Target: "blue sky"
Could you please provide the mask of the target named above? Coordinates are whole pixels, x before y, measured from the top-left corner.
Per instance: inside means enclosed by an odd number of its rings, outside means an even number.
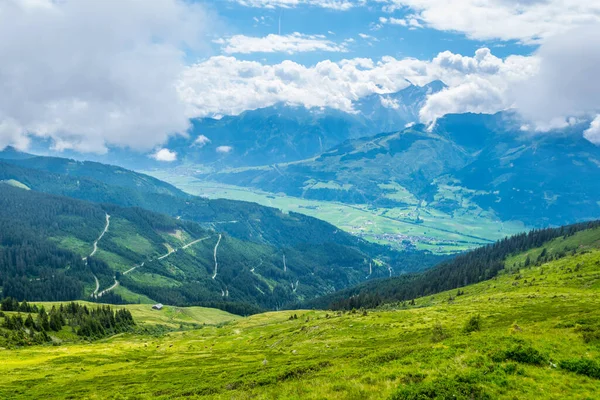
[[[0,149],[10,144],[24,150],[39,139],[57,151],[71,150],[83,153],[104,153],[117,146],[143,152],[158,152],[173,136],[187,133],[191,119],[229,115],[281,103],[308,108],[331,108],[352,113],[358,100],[373,93],[383,96],[404,89],[409,81],[420,86],[441,79],[448,88],[427,97],[416,122],[431,124],[447,113],[493,113],[511,108],[523,119],[523,130],[547,131],[581,121],[591,121],[585,137],[600,144],[600,3],[596,0],[158,0],[114,0],[92,1],[70,0],[0,0],[0,104]]]
[[[409,7],[391,12],[384,12],[381,5],[357,7],[342,11],[311,5],[301,5],[291,8],[264,8],[243,6],[235,1],[211,0],[205,2],[219,15],[222,24],[217,34],[223,36],[243,35],[253,37],[262,37],[272,34],[290,35],[297,32],[306,35],[324,35],[325,39],[335,43],[341,43],[349,39],[355,40],[346,45],[347,52],[322,51],[287,53],[273,53],[257,52],[249,54],[235,54],[238,59],[252,60],[270,63],[278,63],[284,60],[291,60],[307,65],[314,64],[324,59],[336,61],[346,58],[364,57],[378,59],[384,56],[392,56],[396,58],[414,57],[420,59],[429,59],[446,50],[461,54],[473,54],[478,48],[485,47],[492,48],[495,55],[502,57],[510,55],[529,55],[536,49],[537,45],[523,45],[514,40],[470,40],[465,34],[451,31],[442,31],[424,26],[420,28],[380,23],[380,18],[389,18],[404,19],[414,13]],[[213,55],[222,53],[222,46],[213,43],[211,53]],[[361,35],[370,35],[369,39]]]

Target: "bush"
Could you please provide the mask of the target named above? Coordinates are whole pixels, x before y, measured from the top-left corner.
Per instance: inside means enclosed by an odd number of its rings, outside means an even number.
[[[436,343],[444,340],[449,337],[449,335],[443,327],[440,322],[437,322],[434,326],[432,332],[432,342]]]
[[[432,381],[420,383],[403,387],[391,396],[389,400],[412,400],[435,399],[472,400],[484,400],[491,399],[490,395],[486,393],[482,386],[471,377],[466,377],[458,376],[453,378],[440,378]]]
[[[521,363],[529,364],[534,365],[541,365],[547,361],[547,357],[533,347],[528,345],[521,344],[517,344],[512,346],[508,349],[504,351],[498,356],[496,357],[496,361],[505,361],[509,360]]]
[[[581,358],[583,359],[576,359],[564,360],[559,363],[559,365],[561,368],[574,373],[598,379],[600,379],[600,364],[594,360]]]
[[[466,323],[463,329],[464,334],[465,333],[469,333],[482,330],[481,329],[481,319],[480,315],[476,315],[469,318],[469,319]]]
[[[600,342],[600,331],[597,330],[595,331],[582,332],[582,337],[585,343],[591,343]]]

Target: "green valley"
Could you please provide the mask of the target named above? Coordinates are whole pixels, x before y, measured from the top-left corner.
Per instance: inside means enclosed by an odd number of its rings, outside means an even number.
[[[455,254],[523,231],[527,228],[519,221],[499,221],[490,214],[478,209],[473,210],[466,208],[449,213],[425,202],[419,203],[410,193],[404,192],[404,205],[390,206],[386,207],[369,204],[348,204],[341,202],[310,199],[291,196],[281,193],[271,193],[252,188],[223,184],[165,170],[153,170],[146,173],[168,182],[188,193],[213,199],[228,199],[254,202],[265,206],[277,208],[287,212],[296,212],[308,215],[328,222],[347,232],[375,243],[389,245],[400,250],[410,248],[430,251],[437,254]],[[397,196],[402,193],[394,192],[389,196]],[[399,191],[403,188],[399,187],[393,188]]]

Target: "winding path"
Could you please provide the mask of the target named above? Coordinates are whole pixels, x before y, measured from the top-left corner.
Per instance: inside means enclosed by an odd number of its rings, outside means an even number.
[[[110,224],[110,215],[106,213],[105,217],[106,219],[106,224],[104,229],[96,240],[93,244],[93,250],[88,257],[85,257],[81,260],[85,261],[86,267],[88,264],[88,258],[94,256],[98,249],[98,243],[106,233],[108,231]],[[98,297],[98,292],[100,288],[100,284],[98,279],[92,270],[92,274],[95,280],[96,286],[94,292],[89,297]]]
[[[365,279],[368,279],[372,274],[372,260],[369,265],[369,273],[366,277]]]
[[[220,233],[219,236],[218,240],[214,249],[214,258],[215,266],[214,273],[212,277],[213,281],[216,277],[218,272],[217,251],[218,247],[222,238],[222,236]]]
[[[98,249],[97,243],[98,245],[98,243],[106,233],[108,231],[110,224],[110,215],[108,214],[106,214],[106,224],[104,229],[98,238],[93,244],[93,250],[91,254],[88,256],[90,257],[94,256]]]
[[[96,280],[97,284],[97,288],[95,294],[98,298],[105,294],[113,290],[118,287],[120,283],[118,281],[115,276],[115,281],[112,286],[102,291],[96,295],[96,294],[99,289],[99,284],[97,278]],[[208,237],[201,238],[187,244],[181,247],[181,249],[185,249],[195,244],[210,238],[212,236],[206,236]],[[176,252],[180,248],[170,248],[167,254],[164,255],[157,258],[157,260],[162,260]],[[138,268],[144,267],[145,263],[146,262],[142,262],[142,263],[131,268],[123,273],[123,275],[128,275],[134,271]],[[216,247],[215,249],[215,260],[216,258]],[[219,235],[219,242],[221,238],[221,235]],[[154,260],[149,260],[150,262]]]

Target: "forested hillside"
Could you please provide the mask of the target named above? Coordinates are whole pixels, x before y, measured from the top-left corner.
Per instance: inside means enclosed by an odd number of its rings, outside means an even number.
[[[227,200],[211,200],[186,194],[168,184],[145,175],[115,167],[55,158],[36,157],[23,160],[0,160],[0,181],[12,179],[21,183],[34,190],[101,203],[110,203],[126,207],[139,207],[183,219],[197,222],[240,239],[277,247],[290,246],[299,246],[307,244],[322,245],[334,244],[356,247],[374,259],[383,257],[393,268],[395,274],[427,268],[441,259],[426,252],[398,252],[363,240],[346,233],[326,222],[299,213],[283,213],[279,210],[253,203]],[[88,172],[88,164],[93,170],[101,168],[103,173]],[[151,185],[143,185],[143,190],[137,189],[140,181]],[[52,173],[47,170],[62,170],[65,174]],[[88,178],[88,174],[96,176],[96,179]]]
[[[506,261],[509,256],[521,253],[541,246],[557,238],[568,238],[580,232],[593,232],[592,238],[600,241],[600,221],[596,221],[555,228],[536,230],[511,237],[456,257],[451,260],[443,262],[429,270],[418,274],[411,274],[389,279],[382,279],[364,283],[352,288],[347,289],[308,302],[302,306],[337,309],[372,308],[382,304],[400,301],[408,302],[418,298],[449,290],[458,289],[471,284],[491,279],[506,268],[515,270],[566,256],[580,245],[589,244],[583,239],[575,240],[570,246],[563,246],[553,250],[541,252],[535,259],[527,258],[513,265],[506,265]]]
[[[363,249],[378,248],[339,243],[329,243],[315,235],[313,241],[288,245],[284,244],[307,234],[293,224],[282,235],[281,246],[274,246],[262,241],[241,240],[227,233],[183,219],[178,219],[138,208],[124,208],[115,205],[93,203],[21,189],[0,183],[0,264],[2,295],[23,301],[90,299],[115,302],[161,301],[166,304],[211,306],[242,314],[252,313],[262,309],[280,308],[287,304],[316,297],[364,281],[374,258]],[[372,276],[386,276],[389,272],[391,259],[383,251],[377,261],[383,265]],[[416,264],[420,262],[419,253],[406,255]],[[32,179],[26,183],[35,187]]]

